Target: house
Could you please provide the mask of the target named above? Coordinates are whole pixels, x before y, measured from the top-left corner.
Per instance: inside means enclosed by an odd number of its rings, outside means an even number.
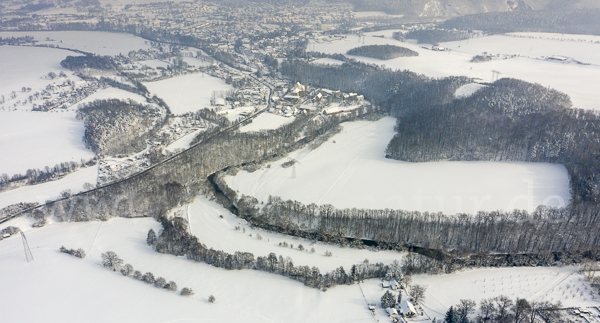
[[[399,317],[399,315],[396,309],[394,308],[387,308],[386,310],[389,316],[390,317],[395,318]]]
[[[401,303],[401,308],[402,314],[406,317],[411,318],[416,316],[417,314],[413,304],[410,301],[404,300]]]
[[[215,101],[214,105],[217,106],[225,106],[225,99],[221,98],[216,98]]]
[[[293,94],[302,97],[306,94],[306,87],[300,83],[298,81],[294,87],[294,89],[290,92]]]
[[[401,285],[395,280],[392,280],[391,284],[390,282],[390,289],[393,290],[397,290],[401,289]]]

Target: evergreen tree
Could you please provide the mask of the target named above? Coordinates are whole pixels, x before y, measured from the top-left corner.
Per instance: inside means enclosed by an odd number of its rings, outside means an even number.
[[[391,308],[395,307],[396,303],[396,301],[394,295],[388,290],[381,298],[381,303],[383,308]]]
[[[451,306],[448,311],[447,311],[445,316],[444,323],[458,323],[457,319],[456,314],[452,306]]]

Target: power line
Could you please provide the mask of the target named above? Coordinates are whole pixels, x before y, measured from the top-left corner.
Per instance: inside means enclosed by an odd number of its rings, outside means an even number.
[[[30,248],[29,248],[27,240],[24,233],[20,230],[19,231],[21,235],[24,249],[24,250],[27,262],[33,261],[34,259],[31,252]]]

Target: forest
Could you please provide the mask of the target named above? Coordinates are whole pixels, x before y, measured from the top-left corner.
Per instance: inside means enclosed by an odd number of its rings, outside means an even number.
[[[424,106],[418,112],[413,110],[398,118],[396,129],[397,133],[388,146],[386,153],[389,158],[417,162],[448,160],[482,160],[544,162],[564,165],[569,173],[573,203],[588,202],[598,203],[600,199],[600,115],[596,112],[570,108],[571,102],[567,95],[539,85],[512,79],[501,79],[477,92],[472,96],[445,104]]]
[[[361,56],[374,58],[382,60],[387,60],[402,57],[418,56],[418,53],[407,48],[391,45],[367,45],[358,47],[352,49],[347,52],[348,55]]]
[[[563,33],[595,35],[600,35],[600,9],[594,8],[586,9],[572,9],[500,12],[494,12],[469,15],[450,19],[441,24],[441,28],[450,29],[455,28],[461,30],[481,30],[491,33],[524,32],[540,32]]]
[[[456,30],[434,29],[423,29],[421,30],[414,30],[407,33],[403,36],[406,39],[416,39],[419,43],[432,44],[436,44],[442,42],[455,41],[467,39],[469,38],[469,33],[465,31]]]
[[[365,98],[386,112],[390,112],[394,116],[401,114],[404,110],[417,109],[421,106],[426,105],[440,104],[452,100],[454,92],[462,85],[469,83],[471,79],[464,77],[450,77],[438,79],[425,76],[407,70],[401,71],[396,71],[373,65],[352,61],[339,66],[329,66],[315,65],[299,60],[282,63],[280,69],[282,74],[294,82],[306,83],[318,87],[337,89],[346,92],[355,92],[363,94]],[[392,100],[395,104],[391,105]]]
[[[117,67],[110,57],[93,55],[92,54],[84,56],[68,56],[62,61],[60,63],[62,67],[75,71],[80,69],[89,68],[101,70],[116,70]]]
[[[148,105],[143,105],[130,100],[128,102],[115,99],[108,100],[96,100],[80,107],[77,111],[77,118],[84,121],[85,128],[84,141],[87,147],[99,155],[107,155],[111,156],[122,155],[128,155],[146,148],[146,144],[145,139],[149,137],[159,129],[162,124],[162,120],[159,110]]]

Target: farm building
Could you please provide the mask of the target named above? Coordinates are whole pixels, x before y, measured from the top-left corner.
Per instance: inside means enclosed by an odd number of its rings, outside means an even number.
[[[401,289],[401,285],[395,280],[392,280],[391,284],[390,282],[390,289],[393,290],[397,290]]]
[[[402,314],[406,317],[410,318],[416,316],[417,314],[413,304],[409,301],[405,300],[403,300],[401,304],[401,308]]]
[[[389,316],[393,318],[395,318],[399,317],[399,315],[396,309],[394,308],[387,308],[386,310]]]

